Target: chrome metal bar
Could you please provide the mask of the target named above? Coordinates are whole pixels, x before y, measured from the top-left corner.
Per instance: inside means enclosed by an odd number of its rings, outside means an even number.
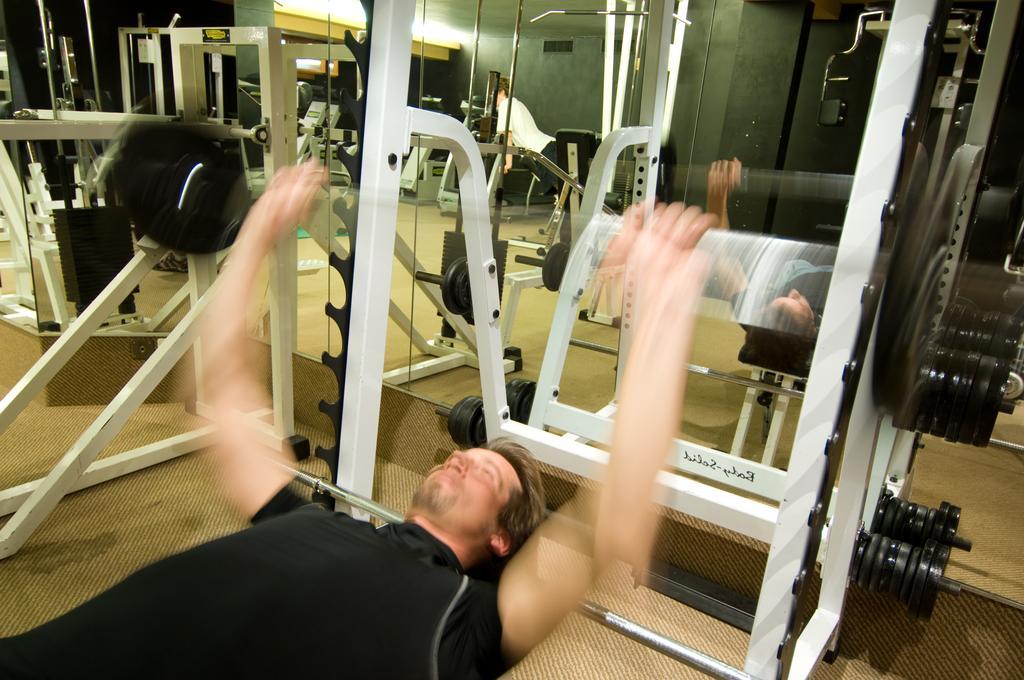
[[[763,382],[724,372],[698,365],[688,364],[687,369],[690,373],[701,375],[718,380],[796,399],[802,399],[804,395],[803,391],[783,387],[770,383]],[[570,338],[569,344],[574,346],[618,357],[618,352],[616,348],[576,338]],[[1020,452],[1024,452],[1024,446],[1006,443],[1020,448]]]
[[[576,338],[570,338],[569,343],[571,346],[575,346],[586,349],[613,356],[618,356],[618,351],[616,348]]]
[[[1018,454],[1024,454],[1024,445],[1019,444],[1012,442],[991,438],[989,441],[989,446],[1012,452]]]
[[[503,168],[507,158],[509,143],[509,135],[512,111],[512,103],[514,91],[516,66],[520,41],[523,0],[518,0],[516,19],[513,38],[513,51],[509,74],[509,83],[506,95],[508,102],[506,109],[506,116],[500,160],[502,167],[499,173],[499,187],[503,185]]]
[[[753,680],[751,676],[721,661],[680,643],[589,601],[582,601],[578,608],[581,614],[625,636],[688,666],[694,668],[714,677],[738,680]],[[390,523],[399,523],[405,520],[400,514],[365,497],[348,491],[317,477],[277,461],[264,459],[296,475],[296,480],[318,492],[325,492],[334,498],[366,512],[375,517]]]
[[[51,34],[49,30],[46,15],[44,0],[37,0],[39,12],[41,29],[44,44],[43,47],[46,60],[47,69],[47,80],[55,120],[60,118],[53,73],[53,52],[51,42]]]
[[[390,523],[399,523],[404,521],[404,517],[398,513],[365,497],[348,491],[314,475],[304,472],[284,463],[270,459],[264,459],[273,464],[294,474],[297,481],[312,488],[314,492],[326,493],[334,498],[366,512],[373,516]]]
[[[640,11],[630,10],[574,10],[556,9],[554,10],[549,10],[531,19],[530,23],[536,22],[551,15],[578,16],[646,16],[649,12],[641,10]]]
[[[724,662],[662,635],[652,630],[623,617],[601,606],[584,600],[580,605],[579,610],[581,614],[645,646],[712,677],[739,680],[754,680],[752,676]]]
[[[687,368],[690,373],[702,375],[722,381],[797,399],[804,399],[803,391],[783,387],[715,370],[710,368],[688,363]]]
[[[102,106],[98,70],[95,51],[95,44],[91,16],[91,4],[90,0],[83,0],[86,22],[86,27],[89,44],[89,48],[92,70],[92,76],[96,107],[98,111],[103,111]]]

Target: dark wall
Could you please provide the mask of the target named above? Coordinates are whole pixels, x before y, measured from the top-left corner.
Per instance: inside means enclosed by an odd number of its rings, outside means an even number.
[[[741,12],[746,3],[742,0],[720,0],[716,3],[690,4],[688,18],[693,22],[686,30],[678,78],[670,133],[668,143],[673,148],[678,164],[674,176],[674,189],[670,198],[700,204],[704,203],[704,191],[690,189],[688,172],[691,165],[703,167],[720,157],[720,146],[735,58]]]
[[[703,177],[688,176],[688,172],[704,174],[708,165],[716,159],[738,157],[746,168],[848,174],[854,173],[879,58],[880,40],[867,34],[856,54],[835,59],[834,73],[851,78],[829,94],[842,97],[849,104],[845,126],[823,127],[816,124],[825,64],[829,56],[851,46],[860,6],[845,7],[839,20],[810,21],[805,2],[751,3],[740,0],[719,0],[711,17],[709,8],[692,5],[677,88],[669,142],[678,157],[673,197],[701,205],[705,200]],[[837,232],[817,228],[821,225],[842,225],[846,203],[801,199],[781,194],[776,198],[735,193],[728,213],[733,227],[808,240],[835,240]]]
[[[747,167],[781,169],[781,158],[793,115],[794,87],[799,75],[810,22],[811,4],[803,2],[747,3],[743,5],[727,107],[722,129],[720,150],[721,158],[739,158]],[[771,204],[769,196],[750,196],[730,207],[730,221],[733,228],[756,231],[769,231]]]
[[[550,134],[561,128],[600,130],[601,120],[603,65],[603,39],[594,37],[573,38],[573,51],[569,53],[543,52],[544,38],[521,38],[517,62],[514,96],[527,106],[540,129]],[[475,83],[473,88],[474,96],[484,94],[488,71],[495,70],[507,76],[511,65],[512,38],[484,36],[480,39]],[[450,78],[460,101],[467,96],[473,46],[468,46],[453,59]]]
[[[210,0],[183,2],[156,2],[140,0],[119,0],[115,2],[93,2],[91,7],[96,54],[104,100],[116,111],[122,111],[117,33],[118,27],[137,26],[140,11],[147,25],[166,26],[176,11],[183,16],[178,26],[229,26],[234,24],[232,6]],[[8,31],[6,36],[12,76],[19,81],[20,97],[15,98],[16,107],[51,108],[45,69],[40,64],[37,52],[43,44],[36,0],[4,0],[3,5],[8,27],[18,26],[18,30]],[[80,83],[91,94],[93,81],[83,4],[80,0],[50,0],[46,5],[53,17],[54,30],[57,35],[71,36],[75,46]]]
[[[839,21],[817,21],[812,24],[807,46],[792,125],[783,165],[784,170],[853,175],[855,169],[873,89],[882,40],[865,32],[859,47],[853,54],[836,57],[829,76],[847,76],[850,80],[830,86],[828,97],[839,96],[847,102],[847,117],[844,126],[831,127],[817,125],[817,119],[825,66],[830,55],[846,49],[852,44],[860,7],[845,7]],[[846,202],[802,200],[788,197],[783,193],[778,198],[771,231],[778,235],[806,240],[827,240],[830,236],[817,225],[842,225],[845,217]]]

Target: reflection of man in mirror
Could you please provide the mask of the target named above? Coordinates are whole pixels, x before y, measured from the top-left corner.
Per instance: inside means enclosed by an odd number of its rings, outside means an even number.
[[[518,98],[508,98],[509,82],[506,77],[501,77],[498,82],[497,99],[497,130],[499,134],[504,134],[511,106],[511,119],[508,132],[508,145],[523,147],[543,155],[553,163],[557,163],[556,158],[555,139],[539,129],[530,111]],[[541,193],[547,193],[556,187],[556,177],[539,163],[530,169],[538,179]],[[512,155],[506,155],[504,172],[508,174],[512,165]]]
[[[718,263],[715,272],[720,294],[731,301],[737,318],[750,321],[742,324],[747,334],[738,358],[743,362],[795,375],[807,375],[833,269],[832,261],[824,256],[830,249],[808,249],[807,259],[791,259],[774,271],[746,271],[735,261]],[[707,211],[718,215],[721,227],[729,229],[727,206],[729,194],[740,182],[742,166],[737,158],[712,162],[708,172]]]

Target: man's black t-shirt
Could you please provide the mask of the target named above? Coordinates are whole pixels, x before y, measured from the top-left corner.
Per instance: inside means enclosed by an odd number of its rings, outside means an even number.
[[[409,523],[374,528],[371,524],[307,504],[285,489],[252,518],[255,526],[159,561],[57,619],[18,636],[0,640],[0,678],[282,677],[310,674],[319,677],[362,678],[489,678],[505,671],[500,651],[501,629],[495,584],[466,577],[452,551],[422,528]]]

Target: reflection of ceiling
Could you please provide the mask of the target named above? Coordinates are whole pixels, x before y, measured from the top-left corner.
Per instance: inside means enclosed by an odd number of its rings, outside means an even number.
[[[604,36],[605,18],[598,16],[549,16],[535,23],[530,23],[530,19],[552,9],[567,9],[576,10],[605,9],[607,0],[523,0],[522,35],[551,37],[564,36]],[[471,37],[473,31],[477,6],[476,0],[425,0],[427,20],[445,24]],[[492,36],[513,36],[517,5],[517,0],[483,0],[481,12],[481,34]],[[619,0],[616,5],[619,10],[625,9],[626,3]],[[624,19],[618,17],[619,31]],[[418,5],[418,13],[422,12],[422,5]]]

